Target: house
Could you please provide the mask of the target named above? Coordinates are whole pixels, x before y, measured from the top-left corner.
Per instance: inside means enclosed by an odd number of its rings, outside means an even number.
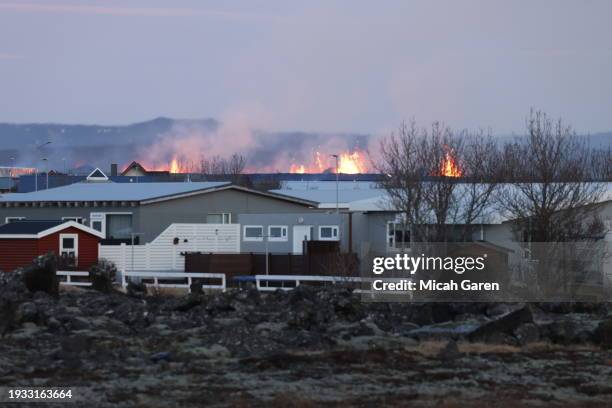
[[[51,252],[55,253],[60,259],[60,266],[86,270],[98,261],[98,252],[99,242],[104,237],[102,233],[91,228],[73,221],[35,220],[19,220],[0,226],[0,271],[10,271],[28,265],[38,256]]]
[[[276,214],[238,214],[238,221],[241,226],[241,252],[251,253],[292,254],[303,254],[303,242],[312,240],[323,241],[338,241],[342,243],[341,248],[345,253],[348,249],[348,241],[342,238],[348,231],[345,217],[334,212],[307,212]]]
[[[139,177],[148,176],[170,176],[170,171],[152,171],[148,170],[142,166],[139,162],[134,161],[127,166],[125,170],[121,174],[121,176]]]
[[[173,223],[237,224],[239,214],[277,214],[315,212],[323,212],[315,202],[280,194],[258,191],[222,182],[187,182],[115,183],[109,180],[105,182],[83,182],[38,192],[5,194],[0,196],[0,222],[9,222],[17,220],[44,220],[53,219],[78,222],[103,233],[105,239],[129,243],[133,237],[141,244],[151,242]]]
[[[320,209],[335,209],[337,205],[344,220],[345,230],[341,233],[342,247],[356,253],[361,261],[362,272],[366,272],[371,265],[371,259],[380,256],[387,256],[410,249],[411,241],[410,226],[403,223],[400,212],[393,208],[385,190],[377,187],[376,183],[360,182],[340,182],[336,185],[334,181],[293,181],[284,183],[281,189],[271,190],[275,193],[318,202]],[[510,263],[525,259],[525,246],[516,240],[512,216],[501,211],[492,203],[477,220],[470,225],[471,241],[485,241],[510,251]],[[597,204],[597,214],[606,223],[608,232],[605,239],[612,248],[612,183],[606,183],[605,193]],[[612,261],[606,265],[608,276],[612,277]],[[463,225],[460,220],[454,220],[459,225]],[[457,188],[462,188],[460,183]]]
[[[12,177],[0,177],[0,193],[5,193],[9,192],[15,187],[15,183]]]

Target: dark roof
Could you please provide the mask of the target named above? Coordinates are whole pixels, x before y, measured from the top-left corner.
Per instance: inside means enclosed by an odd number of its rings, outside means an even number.
[[[25,234],[30,235],[37,234],[48,229],[55,227],[63,223],[65,221],[51,220],[21,220],[8,223],[9,224],[0,225],[0,235],[18,235]]]
[[[128,171],[134,168],[138,169],[144,172],[145,173],[147,173],[147,170],[139,163],[135,161],[132,162],[132,163],[125,168],[121,174],[121,175],[125,175]]]

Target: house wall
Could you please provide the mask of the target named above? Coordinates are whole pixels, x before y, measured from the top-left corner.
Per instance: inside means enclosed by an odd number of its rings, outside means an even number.
[[[29,264],[38,256],[38,248],[36,239],[0,239],[0,271],[9,272]]]
[[[97,212],[110,213],[115,212],[128,213],[132,213],[135,219],[138,217],[139,207],[114,206],[96,207],[91,206],[87,207],[14,207],[6,208],[0,207],[0,224],[4,224],[6,217],[24,217],[29,220],[60,220],[64,217],[80,217],[86,220],[86,224],[89,225],[90,215]]]
[[[266,237],[261,241],[249,241],[244,239],[244,225],[260,225],[264,227],[264,235],[267,235],[268,226],[272,225],[287,226],[288,228],[286,241],[267,241],[267,248],[269,253],[292,253],[294,236],[293,231],[293,226],[301,225],[314,227],[311,239],[316,240],[320,239],[318,226],[335,225],[339,226],[339,236],[342,251],[347,251],[348,247],[348,214],[300,212],[281,214],[276,213],[262,214],[239,214],[237,220],[240,224],[241,228],[240,234],[241,244],[241,252],[246,253],[266,253]]]
[[[75,228],[68,228],[42,238],[38,240],[38,256],[50,252],[52,252],[59,256],[60,245],[59,240],[61,234],[78,234],[78,251],[77,268],[80,270],[87,270],[98,261],[98,248],[99,238],[84,232]]]
[[[232,223],[238,223],[238,214],[275,214],[308,212],[319,213],[324,211],[297,204],[268,197],[255,195],[247,192],[232,190],[223,190],[216,192],[143,205],[140,208],[140,218],[137,225],[138,231],[143,233],[144,242],[150,242],[172,223],[205,223],[207,214],[212,213],[232,213]]]
[[[238,214],[269,213],[302,213],[306,212],[321,213],[325,211],[269,197],[255,195],[244,191],[228,190],[214,192],[132,207],[131,206],[47,207],[20,207],[0,208],[0,224],[4,223],[6,217],[23,217],[34,220],[58,220],[64,217],[80,217],[86,220],[85,224],[89,225],[91,213],[131,213],[133,230],[140,234],[140,243],[149,243],[173,223],[206,223],[206,216],[210,213],[232,213],[232,223],[236,223]]]

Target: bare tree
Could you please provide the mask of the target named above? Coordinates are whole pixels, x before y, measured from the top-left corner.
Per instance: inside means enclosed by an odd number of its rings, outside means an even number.
[[[581,238],[589,228],[589,220],[593,217],[591,204],[596,203],[602,192],[603,185],[592,181],[589,164],[593,158],[593,152],[587,145],[585,139],[578,136],[560,120],[554,122],[542,112],[531,111],[527,124],[528,135],[526,141],[516,141],[505,146],[503,156],[506,177],[514,181],[500,190],[498,203],[516,222],[517,229],[521,232],[525,232],[528,239],[535,242],[569,241]]]
[[[219,156],[214,156],[211,158],[202,158],[200,162],[200,167],[199,171],[202,175],[209,176],[213,176],[214,179],[228,180],[235,184],[250,186],[249,179],[243,173],[246,166],[246,160],[243,155],[234,154],[229,158],[223,158]]]
[[[552,121],[545,113],[532,110],[527,122],[527,138],[505,145],[503,156],[506,177],[513,181],[500,189],[498,202],[501,209],[512,219],[516,238],[523,243],[527,258],[532,259],[540,294],[570,295],[577,290],[576,276],[592,266],[584,260],[592,260],[605,255],[598,253],[600,245],[595,245],[603,233],[603,225],[599,219],[596,204],[603,190],[603,183],[593,182],[593,173],[590,164],[594,158],[594,152],[587,144],[585,139],[577,136],[572,129],[560,120]]]
[[[463,241],[467,241],[472,234],[473,230],[472,226],[478,223],[482,224],[489,222],[489,218],[495,210],[494,205],[495,192],[502,175],[501,156],[499,146],[493,139],[490,133],[485,134],[480,131],[474,134],[467,135],[461,159],[461,167],[463,172],[462,183],[456,192],[461,211],[460,218],[464,227],[462,235]]]
[[[381,142],[381,159],[376,168],[387,176],[380,184],[386,191],[389,198],[387,205],[401,213],[406,223],[410,226],[411,240],[415,242],[445,242],[453,240],[472,240],[471,224],[477,221],[491,207],[492,195],[499,177],[499,150],[490,136],[485,137],[481,132],[471,135],[464,131],[457,134],[437,121],[433,123],[430,130],[419,129],[413,121],[410,125],[402,124],[397,135],[393,134]]]
[[[608,147],[606,150],[606,148],[596,149],[593,153],[593,158],[592,163],[591,170],[594,174],[592,176],[594,180],[612,182],[612,148]]]
[[[398,211],[402,217],[402,235],[407,229],[407,225],[414,226],[421,226],[427,224],[427,207],[424,190],[426,158],[421,152],[421,143],[422,135],[414,121],[409,124],[402,123],[397,132],[382,140],[380,146],[380,162],[374,164],[377,170],[385,176],[380,183],[381,188],[385,188],[388,198],[386,204],[389,208]],[[425,238],[421,233],[425,231],[420,228],[411,228],[411,240],[421,241]],[[404,239],[402,239],[402,250],[404,245]]]

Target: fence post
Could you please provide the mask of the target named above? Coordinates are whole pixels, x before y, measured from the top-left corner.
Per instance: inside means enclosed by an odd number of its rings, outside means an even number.
[[[121,243],[120,246],[120,252],[121,250],[120,256],[123,269],[125,270],[127,269],[126,256],[126,245],[125,243]]]

